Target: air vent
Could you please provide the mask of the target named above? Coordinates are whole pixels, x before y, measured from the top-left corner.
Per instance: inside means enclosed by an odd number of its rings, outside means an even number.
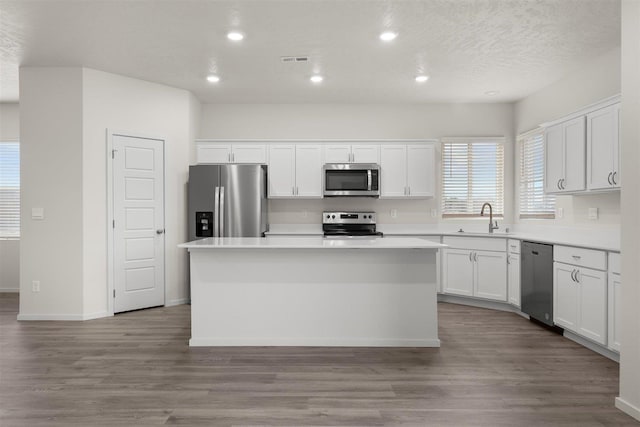
[[[304,63],[309,61],[309,57],[307,56],[285,56],[281,57],[281,62],[286,63]]]

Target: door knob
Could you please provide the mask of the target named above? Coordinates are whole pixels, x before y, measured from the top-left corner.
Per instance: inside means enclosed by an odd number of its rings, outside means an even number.
[[[156,232],[156,234],[161,235],[159,234],[163,234],[165,230],[163,229],[157,229]]]

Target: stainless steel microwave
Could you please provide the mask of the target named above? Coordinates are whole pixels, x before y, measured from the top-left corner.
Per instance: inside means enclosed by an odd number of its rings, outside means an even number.
[[[324,178],[323,183],[323,193],[325,197],[379,197],[380,169],[379,165],[375,164],[363,164],[349,163],[347,164],[337,163],[324,164],[323,171]]]

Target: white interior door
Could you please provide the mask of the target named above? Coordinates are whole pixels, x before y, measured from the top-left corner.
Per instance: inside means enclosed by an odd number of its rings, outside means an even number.
[[[165,286],[164,277],[164,141],[118,135],[113,135],[113,213],[114,309],[114,313],[156,306],[164,305]]]

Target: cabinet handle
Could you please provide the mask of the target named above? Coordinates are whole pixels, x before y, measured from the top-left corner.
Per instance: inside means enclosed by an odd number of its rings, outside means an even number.
[[[565,178],[561,179],[561,189],[563,189],[564,191],[565,187],[565,179],[563,179]]]
[[[581,258],[581,256],[577,255],[572,255],[572,259],[573,258],[576,260],[580,260]]]
[[[510,257],[508,254],[506,259],[508,266],[510,263]]]
[[[477,254],[478,253],[474,252],[473,257],[475,262],[477,262]]]
[[[613,185],[618,185],[618,184],[615,179],[618,172],[616,171],[614,171],[612,175],[612,179]]]
[[[471,251],[469,254],[469,258],[470,262],[473,262],[472,256],[473,254]]]
[[[296,185],[296,195],[299,195],[299,189]]]
[[[295,195],[295,187],[292,187],[292,195]]]
[[[611,171],[608,175],[608,178],[607,178],[609,185],[613,185],[612,178],[613,173]]]
[[[580,283],[579,276],[578,278],[579,273],[580,273],[578,269],[576,269],[575,272],[575,279],[576,283]]]
[[[571,277],[572,281],[574,281],[575,283],[576,280],[574,275],[576,271],[574,268],[571,273]]]
[[[408,191],[408,195],[411,195],[411,190],[410,186],[407,187]]]
[[[561,189],[560,182],[562,181],[559,179],[557,183],[557,188],[560,189]]]

